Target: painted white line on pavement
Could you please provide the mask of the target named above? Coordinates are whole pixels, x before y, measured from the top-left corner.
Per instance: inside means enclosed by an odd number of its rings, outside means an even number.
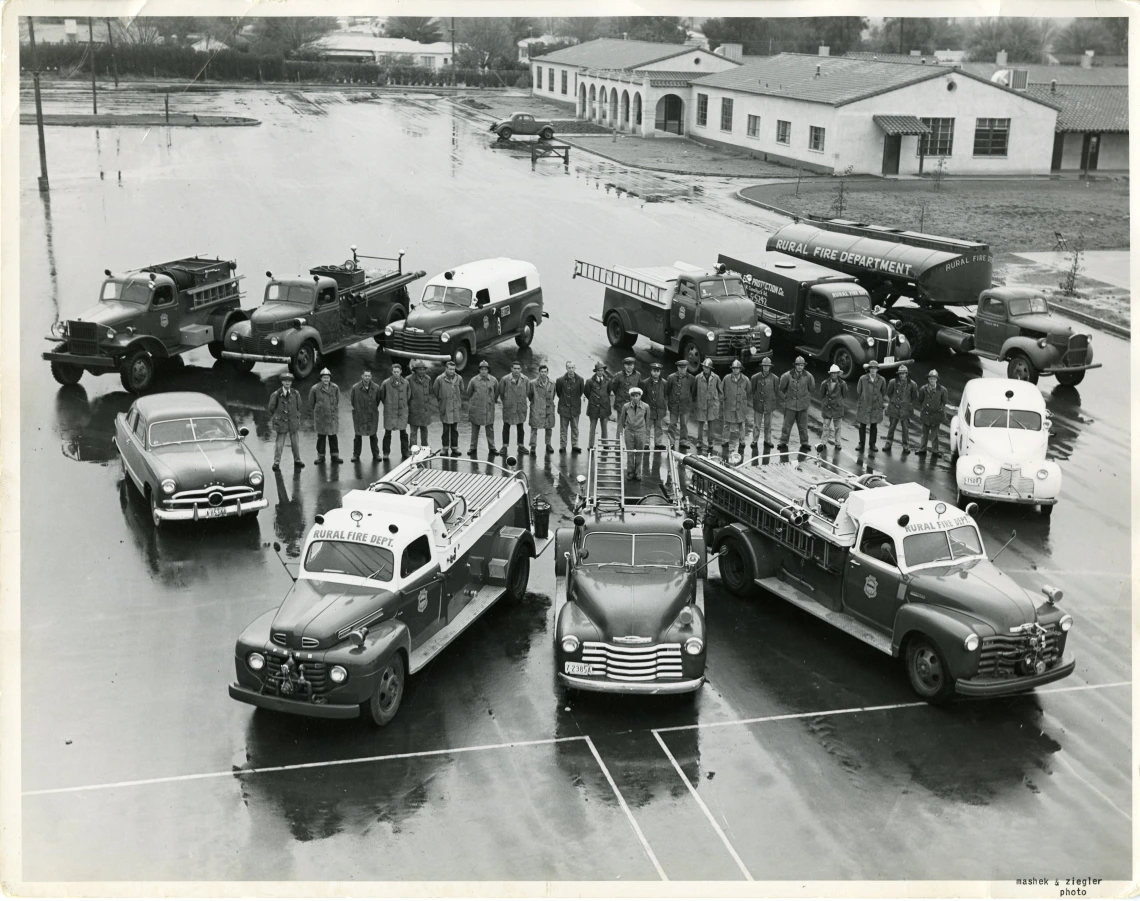
[[[661,881],[669,881],[667,876],[640,828],[619,789],[589,736],[586,735],[585,740],[602,772],[609,784],[643,848],[656,870]]]
[[[684,773],[676,759],[664,742],[657,730],[652,730],[655,738],[678,774],[701,809],[747,881],[754,881],[752,876],[706,805]]]
[[[26,791],[22,793],[24,797],[133,787],[207,779],[291,771],[306,769],[386,761],[393,760],[505,749],[519,747],[544,745],[572,741],[589,740],[584,736],[568,736],[559,738],[507,742],[503,743],[355,758],[340,760],[329,760],[295,764],[192,774],[98,784]]]
[[[1119,681],[1120,682],[1090,684],[1039,689],[1036,690],[1038,694],[1046,694],[1082,691],[1131,686],[1132,681]]]
[[[1130,814],[1119,807],[1112,800],[1076,771],[1063,755],[1059,754],[1053,756],[1053,760],[1060,762],[1080,781],[1115,810],[1131,822],[1132,818]]]

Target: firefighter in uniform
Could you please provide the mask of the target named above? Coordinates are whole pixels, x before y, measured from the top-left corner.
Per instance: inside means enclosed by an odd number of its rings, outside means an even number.
[[[644,453],[648,443],[649,407],[641,401],[643,390],[639,387],[635,386],[629,389],[630,400],[624,404],[619,414],[618,430],[624,433],[625,448],[628,452],[627,478],[632,481],[640,481]]]
[[[640,386],[641,379],[640,374],[635,371],[636,361],[631,355],[623,360],[623,371],[619,373],[610,380],[610,391],[613,396],[613,410],[619,414],[629,399],[629,392],[631,388]]]
[[[937,369],[932,369],[928,374],[927,384],[919,389],[917,396],[922,427],[921,443],[916,453],[921,456],[927,453],[928,438],[932,445],[931,452],[933,459],[939,456],[940,427],[943,421],[945,406],[948,402],[948,393],[946,388],[939,383]]]
[[[599,361],[594,365],[594,376],[583,384],[583,394],[587,402],[587,413],[590,423],[588,443],[589,448],[594,447],[595,433],[600,422],[601,430],[601,437],[605,440],[608,436],[608,421],[611,413],[609,380],[606,376],[606,366]]]
[[[797,425],[800,441],[800,452],[811,450],[807,421],[812,396],[815,390],[815,381],[813,376],[805,370],[806,362],[802,356],[796,356],[793,369],[781,375],[778,388],[778,396],[783,408],[783,419],[780,442],[778,450],[787,452],[793,421]]]
[[[668,411],[666,394],[667,384],[665,380],[661,378],[662,364],[655,362],[650,367],[651,371],[650,378],[641,383],[644,401],[649,408],[654,450],[666,450],[664,440],[666,432],[666,416]]]
[[[689,450],[688,417],[693,397],[693,376],[689,373],[687,360],[677,359],[677,371],[669,376],[666,382],[666,399],[669,415],[669,437],[674,448],[678,450]]]
[[[723,429],[722,436],[722,454],[727,461],[730,451],[730,445],[736,444],[736,452],[743,456],[747,437],[747,422],[752,403],[751,384],[747,376],[743,375],[743,362],[737,359],[732,362],[731,373],[721,382],[722,398]]]
[[[877,452],[877,434],[878,424],[882,421],[887,401],[886,394],[886,382],[878,373],[878,361],[872,360],[866,365],[867,371],[859,380],[856,389],[856,420],[859,432],[858,452],[863,453],[866,444],[869,453]],[[866,442],[868,427],[870,432],[868,446]]]
[[[717,438],[718,422],[721,417],[721,409],[722,397],[720,379],[713,370],[713,361],[707,357],[702,364],[702,372],[696,376],[693,391],[693,415],[697,422],[697,437],[698,453],[711,453]]]
[[[837,448],[841,447],[840,430],[845,412],[847,393],[847,384],[841,377],[841,371],[838,365],[832,364],[829,370],[829,377],[821,384],[820,391],[823,422],[821,440],[816,450],[823,452],[826,448],[826,444],[831,443]]]
[[[768,452],[774,447],[771,440],[772,424],[772,415],[778,405],[778,378],[772,371],[772,361],[770,357],[764,357],[761,362],[761,370],[751,378],[751,393],[753,405],[753,439],[751,447],[753,456],[759,456],[759,446],[761,431],[763,429],[763,449]]]
[[[910,453],[909,430],[910,420],[917,399],[918,389],[917,383],[909,379],[907,365],[899,365],[896,378],[887,385],[888,413],[889,424],[884,449],[887,453],[891,450],[896,427],[901,423],[901,440],[903,457]]]

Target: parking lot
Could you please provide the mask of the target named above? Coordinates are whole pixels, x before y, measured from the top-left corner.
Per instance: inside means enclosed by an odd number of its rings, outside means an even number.
[[[360,253],[407,253],[404,265],[433,274],[462,261],[506,255],[536,264],[551,317],[519,358],[528,377],[545,361],[555,377],[569,358],[584,372],[599,358],[616,371],[625,352],[610,348],[598,323],[602,288],[571,277],[575,260],[643,266],[744,256],[763,246],[774,216],[731,200],[732,180],[649,177],[577,154],[567,166],[491,149],[484,122],[444,101],[420,97],[348,103],[333,93],[296,97],[247,92],[217,97],[219,113],[258,117],[263,125],[244,129],[49,129],[51,197],[35,190],[35,128],[21,127],[21,532],[22,880],[29,882],[152,880],[995,880],[1050,874],[1127,880],[1132,864],[1129,343],[1096,332],[1096,369],[1076,391],[1040,382],[1054,425],[1049,449],[1064,471],[1063,499],[1051,519],[1029,510],[983,506],[978,525],[997,564],[1031,592],[1048,581],[1064,588],[1078,670],[1068,679],[1024,696],[930,708],[913,697],[900,664],[770,596],[741,599],[708,582],[709,680],[694,699],[562,696],[553,681],[551,557],[536,560],[524,602],[497,605],[408,685],[400,715],[389,727],[275,716],[229,700],[234,640],[244,625],[282,599],[290,582],[271,545],[293,560],[314,517],[385,471],[368,463],[314,467],[311,424],[302,435],[308,467],[268,479],[269,506],[254,524],[208,523],[155,530],[143,501],[126,489],[110,443],[115,418],[133,402],[112,374],[60,389],[39,357],[50,323],[93,305],[104,268],[120,271],[192,253],[237,260],[249,308],[259,304],[267,270],[294,273]],[[224,403],[266,470],[273,456],[266,404],[284,366],[262,365],[242,376],[201,349],[159,389],[204,391]],[[531,490],[553,503],[552,527],[566,524],[583,456],[525,458]],[[943,499],[954,499],[949,461],[879,455],[868,463],[894,481],[919,480]],[[384,370],[391,361],[369,341],[328,362],[344,395],[366,365]],[[1004,374],[1004,367],[960,356],[936,360],[953,399],[970,377]],[[511,342],[487,353],[493,376],[506,374],[517,351]],[[641,370],[668,356],[642,340],[634,350]],[[856,467],[850,416],[840,465]]]

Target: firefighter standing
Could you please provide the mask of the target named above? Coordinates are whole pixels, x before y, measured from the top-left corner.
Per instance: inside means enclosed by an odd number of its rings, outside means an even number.
[[[927,453],[928,438],[932,446],[931,451],[932,459],[939,456],[940,427],[943,421],[945,407],[948,402],[948,393],[946,388],[939,383],[937,369],[932,369],[928,374],[927,384],[918,389],[917,399],[919,407],[922,430],[921,442],[916,454],[921,456]]]
[[[618,429],[624,433],[625,448],[628,452],[627,478],[633,481],[640,481],[643,458],[648,443],[649,407],[641,401],[643,390],[639,387],[635,386],[629,389],[630,400],[623,406],[619,414]]]
[[[752,403],[751,382],[743,373],[743,362],[737,358],[731,365],[731,373],[721,382],[723,426],[722,439],[722,454],[727,460],[730,450],[730,445],[736,444],[736,452],[743,456],[747,437],[747,422]]]
[[[869,426],[870,438],[867,450],[871,453],[877,452],[877,434],[878,424],[882,421],[886,404],[886,382],[878,373],[878,361],[872,360],[866,365],[867,371],[859,380],[856,389],[857,406],[856,417],[859,433],[858,453],[863,453],[866,443],[867,431]]]
[[[904,364],[898,368],[897,377],[888,384],[886,394],[888,402],[887,412],[889,423],[884,450],[890,452],[896,427],[901,421],[901,439],[903,456],[909,455],[909,425],[918,394],[918,385],[908,377],[908,367]]]
[[[781,375],[778,388],[778,397],[783,408],[783,419],[780,442],[778,450],[787,452],[793,420],[797,426],[800,440],[800,452],[810,451],[810,440],[808,434],[808,412],[815,389],[815,378],[805,370],[806,362],[802,356],[796,356],[793,369]]]
[[[841,371],[838,365],[832,364],[829,370],[829,377],[820,385],[821,407],[823,422],[821,441],[817,449],[822,453],[826,448],[826,444],[831,443],[837,449],[841,447],[840,430],[845,412],[847,393],[847,384],[841,377]]]
[[[688,369],[687,361],[683,358],[677,360],[677,371],[669,376],[666,382],[666,401],[669,414],[669,437],[674,448],[678,450],[689,450],[688,419],[693,393],[693,378]]]
[[[772,362],[770,357],[764,357],[761,362],[761,370],[751,378],[751,393],[753,405],[753,439],[751,449],[754,456],[758,456],[761,427],[763,431],[763,447],[766,452],[774,448],[771,439],[771,425],[772,415],[778,404],[778,391],[779,379],[772,371]]]

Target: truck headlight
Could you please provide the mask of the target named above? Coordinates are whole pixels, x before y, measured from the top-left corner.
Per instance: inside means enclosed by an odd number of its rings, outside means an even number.
[[[255,487],[260,486],[263,480],[263,474],[259,471],[255,471],[250,474],[249,480],[251,485]]]
[[[62,338],[66,337],[67,331],[67,327],[65,322],[57,321],[50,326],[50,332],[53,337]]]
[[[1070,631],[1073,625],[1073,619],[1071,615],[1066,614],[1059,622],[1060,629],[1064,632]]]
[[[1037,343],[1040,348],[1045,348],[1048,343],[1047,337],[1042,337],[1038,339]]]
[[[340,684],[346,681],[348,673],[345,668],[339,665],[334,665],[329,672],[330,679],[335,683]]]
[[[687,653],[691,655],[698,655],[703,649],[703,642],[700,638],[694,637],[687,640],[684,645],[684,648]]]
[[[279,344],[279,340],[277,337],[273,337],[269,340],[272,346],[276,346]]]
[[[176,488],[175,480],[169,479],[165,479],[161,484],[163,492],[168,495],[173,494]]]
[[[108,327],[105,332],[105,338],[108,340],[114,340],[116,333],[113,328]]]
[[[980,643],[980,639],[978,635],[974,633],[970,633],[965,639],[963,643],[965,650],[972,652],[978,649]]]
[[[1036,474],[1036,478],[1039,480],[1043,480],[1047,478],[1049,474],[1047,470],[1043,469],[1039,469]]]
[[[564,653],[573,653],[578,650],[580,643],[576,636],[572,635],[567,635],[562,639],[561,646]]]
[[[450,335],[447,333],[443,333],[440,338],[442,344],[447,344],[450,340]]]
[[[980,476],[985,473],[985,466],[979,463],[974,465],[973,469],[973,473]]]
[[[232,342],[236,342],[240,339],[239,338],[237,334],[233,332],[231,332],[229,337]]]
[[[868,337],[866,342],[868,347],[874,347],[875,345],[875,339],[872,337]]]
[[[247,663],[250,668],[255,671],[259,671],[265,668],[266,660],[263,654],[255,651],[247,655]]]
[[[706,333],[707,340],[711,342],[715,341],[716,336],[714,332],[710,331]]]
[[[771,328],[766,325],[762,328],[766,337],[771,337],[772,333]]]
[[[392,326],[387,326],[384,331],[385,337],[390,337],[394,334],[394,330]]]

